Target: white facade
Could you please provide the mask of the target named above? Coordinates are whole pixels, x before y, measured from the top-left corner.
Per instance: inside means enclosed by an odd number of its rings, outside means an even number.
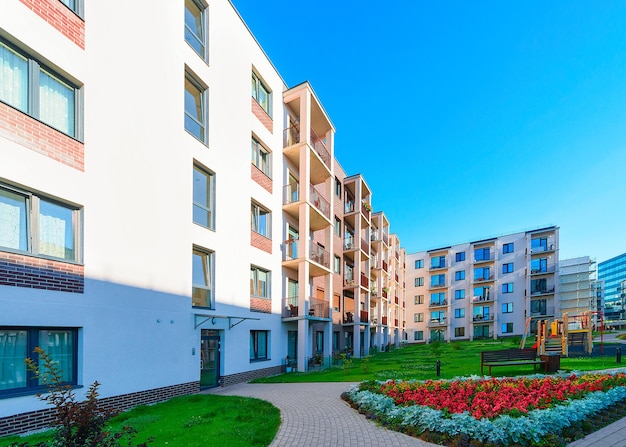
[[[522,334],[535,329],[536,319],[554,316],[556,312],[555,305],[558,292],[558,227],[545,228],[420,252],[407,255],[407,313],[409,342],[451,341],[468,339],[495,338]]]
[[[587,256],[561,260],[559,263],[559,279],[560,283],[559,304],[559,311],[562,313],[567,312],[569,316],[581,315],[586,312],[595,312],[598,310],[595,290],[592,286],[595,279],[595,262]]]

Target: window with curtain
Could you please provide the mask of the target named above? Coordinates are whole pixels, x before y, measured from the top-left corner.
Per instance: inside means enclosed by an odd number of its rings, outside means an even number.
[[[267,271],[257,267],[251,267],[250,282],[250,292],[251,296],[266,298],[270,298],[269,289],[269,281],[270,273]]]
[[[194,249],[192,256],[192,306],[214,309],[214,305],[212,293],[213,285],[213,265],[212,267],[213,254],[196,249]]]
[[[15,108],[72,137],[77,138],[77,123],[78,115],[76,105],[79,89],[48,69],[40,65],[38,61],[0,41],[0,99]]]
[[[268,352],[268,345],[269,331],[255,330],[250,330],[250,361],[265,360],[269,359]]]
[[[270,161],[271,157],[270,153],[258,140],[253,137],[251,140],[252,158],[252,163],[268,177],[271,177],[271,163]]]
[[[255,232],[267,238],[271,238],[271,212],[268,210],[253,202],[251,205],[251,229]]]
[[[72,261],[80,261],[80,255],[77,247],[80,239],[80,210],[66,205],[0,184],[0,248],[3,248]],[[32,222],[39,222],[33,226]]]
[[[198,55],[204,59],[206,59],[206,47],[207,39],[205,10],[206,12],[206,6],[199,2],[192,0],[185,0],[185,39],[190,46],[195,50]]]
[[[270,111],[270,102],[271,94],[269,90],[255,73],[253,71],[252,76],[252,97],[256,100],[266,113],[271,116]]]
[[[193,222],[210,229],[214,229],[214,186],[215,182],[214,175],[198,166],[194,166],[193,175]]]
[[[206,97],[206,89],[187,72],[185,79],[185,129],[200,141],[206,143]]]

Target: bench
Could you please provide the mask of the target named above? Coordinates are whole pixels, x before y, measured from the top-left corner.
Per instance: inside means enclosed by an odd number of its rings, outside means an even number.
[[[546,363],[545,360],[537,359],[537,353],[535,348],[520,349],[514,348],[510,349],[493,351],[485,351],[481,352],[481,374],[484,374],[483,370],[485,366],[488,367],[489,375],[491,375],[491,368],[501,366],[528,365],[533,365],[536,370],[536,365],[542,365]]]

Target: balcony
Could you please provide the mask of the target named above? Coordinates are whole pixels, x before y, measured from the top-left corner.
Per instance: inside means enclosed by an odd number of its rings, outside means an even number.
[[[445,261],[436,265],[432,265],[429,267],[429,271],[439,270],[446,269],[448,268]]]
[[[360,322],[363,323],[367,323],[369,320],[369,312],[364,310],[361,310],[359,315],[360,317]]]
[[[494,280],[494,276],[492,273],[491,275],[485,276],[481,276],[475,277],[473,282],[476,283],[487,282],[492,281]]]
[[[328,201],[310,184],[310,201],[316,209],[318,209],[326,218],[330,219],[330,205]]]
[[[387,288],[383,288],[382,295],[382,297],[386,299],[387,297],[388,299],[388,290]]]
[[[361,247],[360,247],[363,252],[368,253],[369,253],[369,245],[366,239],[362,238],[361,241]]]
[[[344,278],[344,280],[343,284],[344,288],[352,288],[356,287],[356,281],[353,279],[355,278]]]
[[[369,278],[363,273],[361,273],[360,278],[360,284],[362,287],[369,288]]]
[[[544,309],[540,309],[533,312],[531,308],[531,314],[530,312],[531,317],[554,316],[555,314],[555,307],[553,306],[549,306]]]
[[[473,318],[473,322],[476,323],[486,323],[491,322],[495,319],[493,314],[488,314],[490,315],[474,315]]]
[[[283,307],[282,318],[288,318],[297,317],[299,312],[298,305],[298,296],[290,297],[283,298]]]
[[[310,297],[309,299],[310,305],[308,311],[308,316],[311,317],[327,319],[330,318],[330,307],[329,302]]]
[[[386,272],[388,272],[388,264],[384,259],[382,262],[382,269]]]
[[[483,295],[479,295],[477,296],[473,296],[472,301],[473,304],[480,304],[488,302],[492,302],[494,301],[493,297],[490,296],[492,295],[488,295],[482,296]]]
[[[489,253],[491,254],[484,256],[479,257],[481,258],[474,258],[473,263],[476,264],[488,262],[493,262],[495,259],[495,253]]]
[[[369,222],[370,219],[371,213],[371,206],[368,202],[364,201],[362,201],[361,208],[361,212]]]
[[[309,188],[309,205],[311,206],[310,219],[310,230],[315,231],[325,228],[331,225],[330,216],[330,204],[314,186],[310,183]],[[283,186],[283,211],[297,220],[301,211],[300,204],[305,198],[300,188],[299,183],[291,183]]]
[[[549,287],[531,290],[531,296],[536,296],[550,294],[554,294],[555,292],[555,287],[553,287],[555,286]]]
[[[355,250],[355,239],[353,235],[350,235],[344,238],[344,250],[346,251],[350,251]]]
[[[343,321],[344,324],[350,324],[354,323],[354,316],[353,312],[349,311],[345,312],[344,312],[342,321]]]
[[[397,306],[399,303],[399,297],[397,296],[395,296],[394,302]]]
[[[381,320],[382,325],[387,326],[388,324],[388,317],[386,316],[384,316],[381,318],[382,322]]]
[[[326,142],[317,135],[313,129],[310,129],[310,145],[329,169],[331,168],[331,159],[330,154],[326,146]],[[283,141],[284,148],[296,145],[300,143],[300,131],[299,126],[295,125],[284,130]]]
[[[446,288],[447,286],[447,281],[442,281],[440,282],[431,282],[429,288],[429,289],[433,290],[432,289]]]
[[[388,241],[389,237],[387,233],[385,231],[383,234],[383,242],[387,245],[388,245]]]
[[[444,301],[437,301],[439,302],[434,301],[429,303],[429,308],[434,307],[442,307],[447,306],[447,300],[442,300]]]
[[[555,244],[553,243],[546,243],[548,244],[543,244],[538,246],[532,247],[531,248],[530,252],[532,253],[530,254],[542,253],[553,252],[555,249]]]
[[[541,275],[545,274],[554,273],[555,271],[555,265],[552,265],[548,266],[535,269],[531,269],[531,275]]]
[[[428,327],[432,327],[443,326],[447,325],[446,318],[444,317],[440,317],[442,318],[431,318],[428,323],[427,326]]]

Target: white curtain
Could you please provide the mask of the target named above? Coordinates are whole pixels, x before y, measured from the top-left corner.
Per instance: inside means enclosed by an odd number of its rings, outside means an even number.
[[[4,101],[14,107],[24,112],[28,112],[28,64],[27,60],[0,43],[0,100]]]
[[[26,225],[26,208],[24,199],[18,195],[3,191],[0,191],[0,246],[25,251],[27,250]]]
[[[61,82],[43,70],[40,70],[40,106],[39,117],[42,121],[59,130],[71,136],[74,136],[74,90]]]
[[[27,356],[27,342],[26,331],[8,330],[0,330],[0,390],[6,390],[16,388],[21,388],[26,386],[26,366],[25,359]]]
[[[73,380],[73,341],[72,332],[60,330],[44,330],[39,332],[39,346],[49,354],[60,370],[63,381],[69,382]],[[40,367],[44,366],[40,363]]]

